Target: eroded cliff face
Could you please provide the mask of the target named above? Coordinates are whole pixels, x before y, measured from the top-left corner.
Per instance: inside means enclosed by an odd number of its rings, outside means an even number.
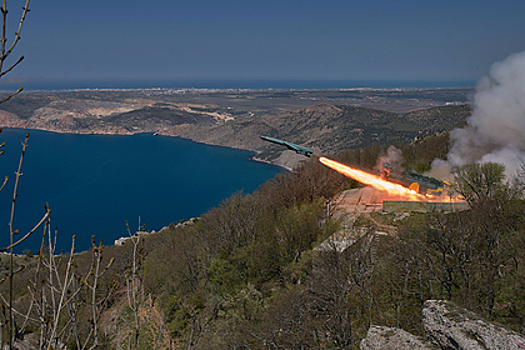
[[[525,337],[501,326],[485,321],[475,314],[448,301],[427,300],[422,313],[422,321],[427,337],[426,341],[403,330],[394,328],[375,326],[370,327],[367,337],[361,342],[360,350],[380,350],[437,349],[478,350],[516,350],[522,348],[521,344],[525,347]]]

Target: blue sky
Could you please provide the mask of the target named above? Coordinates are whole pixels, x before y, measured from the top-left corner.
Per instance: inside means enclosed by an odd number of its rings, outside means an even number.
[[[475,81],[488,73],[491,65],[513,53],[525,50],[525,1],[519,0],[369,1],[305,0],[301,1],[199,0],[184,1],[164,0],[139,1],[133,0],[33,0],[16,54],[25,55],[26,59],[15,71],[3,78],[3,82],[31,79],[256,79],[427,80]],[[16,24],[23,0],[8,1],[10,27]]]

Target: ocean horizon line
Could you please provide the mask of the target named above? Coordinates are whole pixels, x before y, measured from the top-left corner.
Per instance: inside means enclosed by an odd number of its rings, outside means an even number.
[[[213,89],[222,90],[235,89],[258,90],[319,90],[342,89],[410,89],[455,88],[469,88],[476,85],[476,81],[472,80],[386,80],[373,79],[365,80],[325,79],[60,79],[22,79],[0,82],[0,90],[8,91],[22,87],[27,91],[54,91],[100,89],[117,90],[150,89]]]

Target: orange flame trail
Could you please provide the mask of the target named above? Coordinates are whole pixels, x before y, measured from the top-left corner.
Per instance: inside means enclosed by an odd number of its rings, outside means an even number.
[[[426,197],[421,195],[414,191],[400,185],[383,180],[382,178],[376,175],[365,172],[348,166],[324,157],[320,157],[319,161],[326,166],[331,168],[344,175],[366,185],[369,185],[378,190],[384,191],[392,195],[402,196],[406,196],[413,200],[421,201],[426,199]]]

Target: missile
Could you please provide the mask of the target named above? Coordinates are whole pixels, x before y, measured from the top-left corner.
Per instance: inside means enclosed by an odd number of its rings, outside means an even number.
[[[260,136],[261,139],[277,144],[282,145],[286,147],[291,150],[295,151],[298,154],[304,155],[308,157],[313,156],[311,155],[315,152],[312,149],[302,146],[285,141],[266,136]]]

